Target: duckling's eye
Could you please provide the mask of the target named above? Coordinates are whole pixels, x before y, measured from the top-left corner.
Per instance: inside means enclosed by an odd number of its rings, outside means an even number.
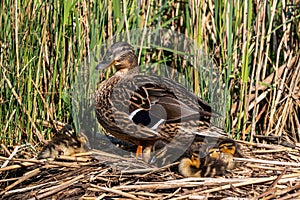
[[[197,153],[193,153],[192,158],[195,159],[199,159],[199,155]]]
[[[230,149],[228,150],[234,150],[234,147],[231,146],[226,148]]]

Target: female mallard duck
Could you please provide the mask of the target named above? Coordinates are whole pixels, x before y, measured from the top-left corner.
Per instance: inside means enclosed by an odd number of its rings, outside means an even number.
[[[196,135],[220,137],[223,135],[215,131],[211,131],[208,133],[202,131],[210,128],[210,118],[215,115],[209,105],[194,94],[190,92],[182,85],[170,79],[162,77],[141,75],[139,74],[138,59],[132,46],[125,42],[119,42],[112,45],[108,51],[103,61],[98,64],[96,69],[104,69],[111,66],[116,66],[116,73],[106,80],[100,83],[96,92],[95,99],[95,110],[98,121],[107,132],[120,139],[138,145],[137,155],[142,154],[142,146],[146,147],[153,146],[158,140],[169,144],[176,135],[176,141],[179,146],[185,147],[192,142]]]

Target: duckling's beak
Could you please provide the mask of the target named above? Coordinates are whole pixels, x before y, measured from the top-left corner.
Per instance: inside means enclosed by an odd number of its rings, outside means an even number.
[[[116,62],[116,60],[112,59],[114,60],[103,60],[102,62],[98,63],[95,69],[98,70],[106,69],[107,68],[114,65]]]

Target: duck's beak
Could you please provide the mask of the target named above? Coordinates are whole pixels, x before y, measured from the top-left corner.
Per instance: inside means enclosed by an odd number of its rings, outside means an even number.
[[[116,62],[116,60],[112,59],[114,60],[103,60],[102,62],[98,63],[95,69],[98,70],[106,69],[107,68],[114,65]]]

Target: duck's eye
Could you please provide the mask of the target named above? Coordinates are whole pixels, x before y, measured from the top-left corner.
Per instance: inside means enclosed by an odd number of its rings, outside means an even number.
[[[104,57],[105,59],[106,60],[110,62],[112,62],[114,58],[115,57],[111,54],[106,57]]]

